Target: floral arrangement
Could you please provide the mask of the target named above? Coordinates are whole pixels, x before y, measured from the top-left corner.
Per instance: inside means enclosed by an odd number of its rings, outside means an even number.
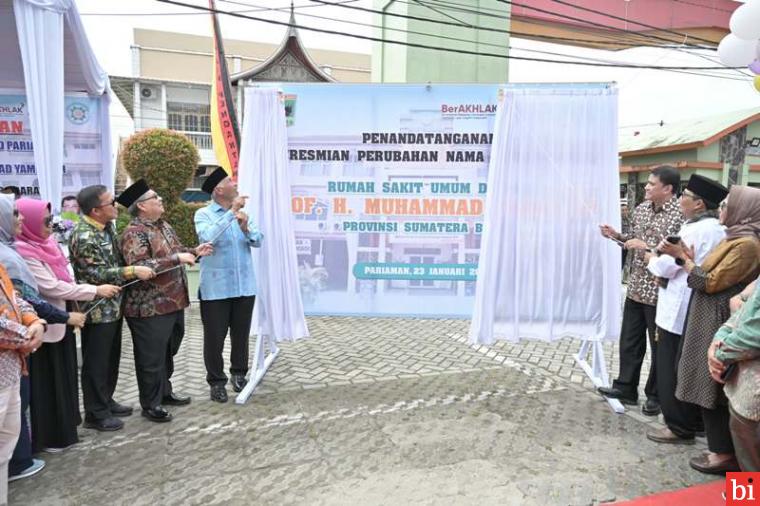
[[[58,242],[63,244],[67,244],[72,230],[80,218],[78,214],[70,211],[65,211],[53,217],[52,226],[53,233],[54,233]]]

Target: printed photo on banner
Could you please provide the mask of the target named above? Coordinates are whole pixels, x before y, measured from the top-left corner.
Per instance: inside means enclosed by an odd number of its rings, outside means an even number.
[[[474,295],[487,185],[488,167],[499,89],[496,85],[387,86],[355,85],[318,86],[281,84],[288,126],[288,153],[301,287],[306,311],[312,314],[368,314],[439,316],[464,316],[470,313]]]

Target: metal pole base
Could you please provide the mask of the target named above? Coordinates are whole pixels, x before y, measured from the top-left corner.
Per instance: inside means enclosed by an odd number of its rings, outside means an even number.
[[[606,387],[610,384],[603,352],[603,347],[601,341],[594,341],[584,340],[578,353],[575,357],[575,361],[592,381],[596,387]],[[619,400],[605,397],[612,410],[616,413],[621,414],[625,412],[625,408]],[[589,350],[592,352],[592,365],[588,365],[587,358]]]
[[[274,361],[280,351],[273,339],[259,335],[256,339],[256,344],[254,350],[253,367],[249,375],[249,379],[246,385],[236,398],[235,403],[239,405],[245,404],[252,394],[254,390],[263,378],[268,369]],[[270,352],[265,356],[264,342],[266,338]]]

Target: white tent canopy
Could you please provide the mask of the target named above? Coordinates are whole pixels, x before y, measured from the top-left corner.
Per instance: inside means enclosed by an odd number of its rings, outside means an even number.
[[[24,89],[26,93],[36,165],[42,199],[51,201],[56,210],[60,202],[63,172],[64,92],[85,92],[92,96],[101,97],[101,120],[103,181],[108,187],[113,187],[112,160],[109,113],[110,89],[108,76],[98,63],[87,38],[74,0],[0,0],[0,60],[2,64],[0,75],[0,88],[13,89]]]

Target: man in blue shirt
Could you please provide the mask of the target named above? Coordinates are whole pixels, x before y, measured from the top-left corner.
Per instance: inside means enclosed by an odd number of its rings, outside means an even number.
[[[227,377],[224,373],[223,347],[228,330],[231,338],[230,372],[232,385],[235,392],[240,392],[245,387],[249,360],[249,336],[256,291],[256,283],[250,247],[259,247],[263,236],[242,210],[246,197],[239,196],[235,184],[223,169],[219,168],[204,181],[202,189],[212,195],[212,202],[196,212],[194,220],[197,234],[201,243],[213,242],[214,253],[200,259],[200,282],[199,295],[204,334],[204,357],[211,400],[224,403],[228,400],[226,389]]]

